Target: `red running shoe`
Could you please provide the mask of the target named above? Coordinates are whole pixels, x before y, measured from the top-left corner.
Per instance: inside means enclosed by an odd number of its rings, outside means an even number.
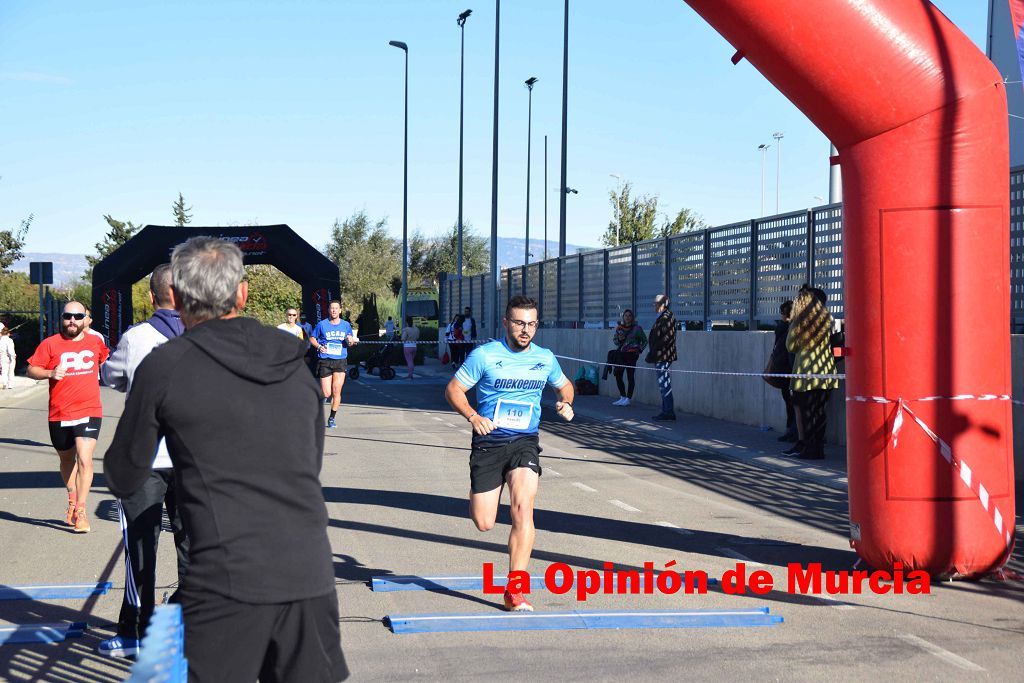
[[[534,611],[533,606],[527,601],[522,593],[512,593],[505,589],[504,596],[504,606],[507,611],[514,612],[530,612]]]

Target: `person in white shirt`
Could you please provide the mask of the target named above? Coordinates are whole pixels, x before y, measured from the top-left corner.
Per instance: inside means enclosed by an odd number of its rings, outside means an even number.
[[[385,335],[388,339],[392,338],[395,332],[395,323],[392,316],[389,316],[385,324]]]
[[[277,328],[295,336],[301,340],[308,338],[302,326],[297,323],[298,317],[298,311],[294,308],[290,308],[286,310],[286,322],[278,325]]]
[[[12,383],[16,358],[16,354],[13,339],[8,328],[2,323],[0,323],[0,386],[3,389],[12,389]]]

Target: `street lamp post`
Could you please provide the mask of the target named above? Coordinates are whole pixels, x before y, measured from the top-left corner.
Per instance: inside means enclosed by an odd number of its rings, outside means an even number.
[[[779,199],[780,195],[781,173],[781,142],[784,136],[783,132],[775,132],[772,137],[776,140],[777,156],[777,166],[776,201],[776,214],[780,213],[780,203]]]
[[[408,293],[408,209],[408,48],[406,43],[399,41],[389,41],[389,45],[400,49],[404,52],[405,60],[404,101],[403,186],[403,236],[402,259],[402,288],[401,311],[401,324],[405,325]]]
[[[548,194],[547,190],[548,184],[548,136],[544,135],[544,186],[545,190],[543,194],[544,196],[544,260],[548,260]]]
[[[760,144],[757,149],[761,151],[762,158],[761,163],[761,217],[764,217],[765,213],[764,205],[765,191],[765,175],[766,153],[770,146],[767,144]]]
[[[463,177],[464,123],[464,24],[473,11],[468,9],[458,15],[457,23],[460,28],[461,37],[460,58],[460,126],[459,149],[459,165],[457,237],[457,274],[461,278],[463,274]]]
[[[495,0],[495,40],[493,112],[492,167],[492,187],[490,253],[491,305],[490,311],[491,323],[488,328],[492,330],[492,337],[498,339],[499,335],[500,318],[498,312],[498,284],[500,277],[497,258],[498,190],[498,160],[499,148],[498,144],[499,128],[499,71],[500,39],[500,0]]]
[[[616,225],[616,232],[615,236],[616,238],[615,245],[617,248],[620,244],[621,216],[621,209],[620,205],[621,197],[621,175],[612,172],[609,176],[616,179],[618,192],[615,199]]]
[[[535,77],[530,77],[524,82],[528,90],[528,126],[526,192],[525,247],[525,264],[528,265],[530,261],[530,177],[532,129],[532,93],[533,87],[539,79]]]
[[[564,0],[563,69],[562,108],[561,132],[562,136],[561,143],[560,218],[559,256],[563,258],[566,254],[566,201],[569,190],[567,186],[567,120],[568,36],[569,0]]]

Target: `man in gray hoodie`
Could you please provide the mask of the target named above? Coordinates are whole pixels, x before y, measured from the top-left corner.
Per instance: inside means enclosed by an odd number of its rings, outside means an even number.
[[[98,644],[98,652],[104,656],[123,657],[136,655],[155,606],[155,567],[164,506],[173,531],[178,563],[178,579],[184,575],[188,562],[188,542],[177,508],[173,467],[164,439],[160,439],[153,460],[153,469],[141,488],[125,498],[117,500],[126,556],[126,586],[121,607],[116,636]],[[123,334],[116,349],[101,370],[103,383],[119,391],[129,392],[138,367],[153,349],[184,333],[184,326],[171,301],[171,269],[168,263],[155,267],[150,279],[150,299],[156,311],[150,319],[132,327]]]

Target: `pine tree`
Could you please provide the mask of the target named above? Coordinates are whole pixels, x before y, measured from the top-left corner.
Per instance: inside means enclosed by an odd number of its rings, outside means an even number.
[[[192,210],[192,206],[186,207],[185,205],[185,201],[181,192],[180,191],[177,201],[172,204],[172,210],[177,228],[178,227],[182,227],[191,222],[192,217],[189,212]]]
[[[86,278],[91,280],[93,267],[123,245],[137,233],[142,226],[136,225],[129,221],[125,222],[117,220],[108,215],[104,215],[104,219],[110,227],[108,231],[101,242],[94,244],[98,256],[85,256],[89,267]]]

